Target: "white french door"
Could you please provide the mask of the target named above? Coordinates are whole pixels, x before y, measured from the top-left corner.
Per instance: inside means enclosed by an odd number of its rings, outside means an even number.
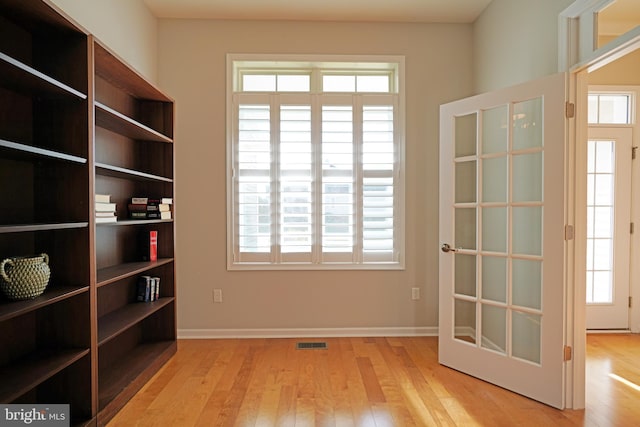
[[[587,159],[587,219],[586,324],[588,329],[629,329],[630,249],[632,142],[632,129],[627,127],[590,127],[588,135]]]
[[[440,240],[441,248],[439,266],[439,360],[442,364],[558,408],[564,408],[564,279],[565,101],[565,74],[559,74],[521,85],[441,105],[440,140]]]

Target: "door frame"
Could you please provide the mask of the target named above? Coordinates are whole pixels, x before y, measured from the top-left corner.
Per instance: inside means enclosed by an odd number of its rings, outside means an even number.
[[[572,358],[567,363],[565,372],[566,396],[566,408],[581,409],[585,407],[586,396],[586,290],[584,285],[586,278],[586,212],[580,207],[586,204],[586,150],[576,150],[578,141],[586,140],[588,132],[587,115],[588,73],[604,66],[640,48],[640,25],[607,45],[599,49],[595,48],[597,18],[595,14],[609,4],[612,0],[577,0],[559,15],[558,48],[558,71],[568,71],[567,98],[575,107],[575,119],[569,121],[567,128],[567,224],[573,224],[575,238],[568,242],[565,260],[567,266],[566,289],[566,345],[572,347]],[[631,309],[631,324],[640,323],[640,311]],[[631,293],[640,299],[640,295],[635,295],[632,288]]]

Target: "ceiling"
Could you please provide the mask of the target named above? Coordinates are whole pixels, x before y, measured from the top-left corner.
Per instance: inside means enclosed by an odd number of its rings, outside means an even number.
[[[608,19],[618,21],[633,21],[637,22],[640,18],[640,1],[636,0],[617,0],[606,7],[600,13],[601,17],[604,16]]]
[[[478,17],[492,0],[283,0],[143,0],[154,15],[159,18],[271,20],[328,21],[381,22],[420,22],[443,23],[471,23]]]
[[[315,21],[386,22],[473,23],[492,0],[263,0],[143,0],[152,13],[159,18],[208,19],[277,20]],[[615,0],[599,14],[600,34],[619,35],[640,23],[640,0]]]
[[[599,35],[618,36],[626,32],[640,24],[640,0],[617,0],[606,7],[598,14],[598,31]]]

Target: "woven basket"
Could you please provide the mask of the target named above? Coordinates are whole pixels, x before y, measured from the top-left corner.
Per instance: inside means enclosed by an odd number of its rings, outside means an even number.
[[[35,298],[43,293],[49,281],[50,276],[49,259],[48,254],[44,253],[38,256],[26,257],[16,257],[4,259],[0,264],[0,288],[6,297],[12,300],[22,300]]]

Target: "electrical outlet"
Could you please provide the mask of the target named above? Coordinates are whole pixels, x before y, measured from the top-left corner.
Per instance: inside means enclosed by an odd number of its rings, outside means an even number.
[[[222,289],[214,289],[213,292],[213,299],[214,303],[222,303],[223,299],[222,293]]]
[[[414,287],[412,289],[412,300],[419,300],[420,298],[420,288]]]

